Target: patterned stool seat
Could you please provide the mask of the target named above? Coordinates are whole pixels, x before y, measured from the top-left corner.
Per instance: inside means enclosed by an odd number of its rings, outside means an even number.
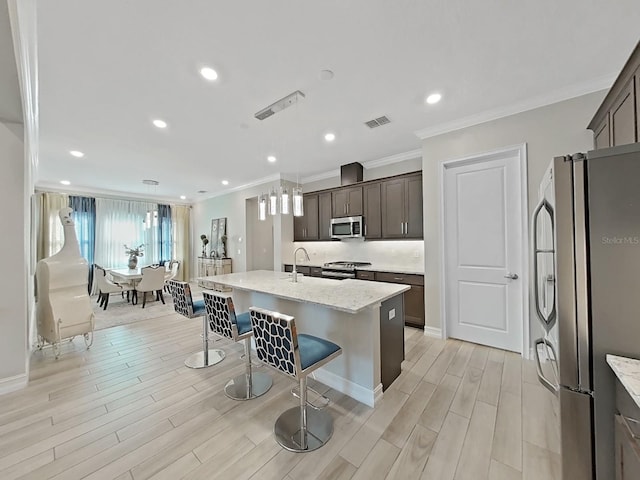
[[[224,337],[237,342],[243,341],[246,364],[245,373],[232,378],[225,386],[225,394],[229,397],[236,400],[247,400],[255,398],[267,392],[272,387],[272,378],[265,373],[252,371],[250,340],[253,333],[249,312],[236,315],[232,298],[229,294],[217,292],[203,292],[204,302],[206,309],[207,320],[212,331]]]
[[[174,308],[176,312],[188,318],[202,317],[203,321],[203,351],[194,353],[185,360],[185,365],[190,368],[202,368],[214,365],[222,361],[225,357],[225,351],[218,349],[209,349],[209,329],[206,314],[206,308],[204,300],[193,301],[189,284],[185,282],[170,280],[169,286],[173,299]]]
[[[307,397],[307,375],[343,353],[341,348],[333,342],[310,335],[297,334],[294,317],[258,308],[250,308],[251,320],[257,355],[260,360],[299,381],[300,395],[300,405],[284,412],[276,421],[274,428],[275,439],[283,448],[295,452],[308,452],[321,447],[331,438],[333,431],[333,419],[328,412],[317,409],[308,410]]]

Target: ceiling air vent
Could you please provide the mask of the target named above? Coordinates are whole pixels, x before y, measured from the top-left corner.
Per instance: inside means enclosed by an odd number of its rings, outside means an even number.
[[[387,116],[383,116],[367,121],[365,123],[368,127],[373,129],[386,124],[390,123],[390,121]]]

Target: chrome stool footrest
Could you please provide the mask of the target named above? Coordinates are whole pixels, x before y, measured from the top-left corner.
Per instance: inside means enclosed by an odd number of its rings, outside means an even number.
[[[327,411],[309,410],[306,415],[307,428],[306,429],[306,449],[301,447],[302,440],[301,437],[302,432],[300,420],[300,407],[294,407],[281,414],[276,421],[274,428],[274,433],[277,441],[284,449],[294,452],[307,452],[315,450],[323,446],[331,437],[333,433],[333,419]]]
[[[224,390],[226,395],[230,398],[236,400],[249,400],[260,396],[266,393],[272,386],[272,377],[262,372],[252,372],[250,375],[244,374],[239,375],[229,381],[225,386]]]
[[[316,390],[311,387],[307,386],[307,390],[313,393],[318,397],[324,401],[324,405],[317,405],[307,399],[306,400],[306,404],[315,410],[323,410],[330,405],[331,401],[328,397],[320,393]],[[291,388],[291,394],[296,398],[300,399],[300,387],[301,386],[297,385]]]
[[[204,351],[197,352],[189,356],[184,362],[187,367],[196,369],[208,367],[216,364],[222,361],[225,357],[225,351],[218,349],[209,349],[207,362],[205,362],[205,356]]]

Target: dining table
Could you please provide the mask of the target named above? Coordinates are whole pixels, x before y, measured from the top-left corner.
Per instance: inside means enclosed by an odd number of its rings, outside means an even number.
[[[142,277],[142,267],[140,268],[131,269],[127,268],[115,269],[110,269],[106,271],[110,273],[116,283],[129,283],[132,287],[132,297],[131,301],[133,305],[137,304],[137,294],[136,285],[141,281]],[[128,298],[128,291],[127,293],[127,300]]]

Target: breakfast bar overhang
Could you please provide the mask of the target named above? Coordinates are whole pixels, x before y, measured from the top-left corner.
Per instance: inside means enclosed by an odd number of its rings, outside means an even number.
[[[381,398],[383,390],[399,375],[404,357],[404,316],[403,293],[411,288],[406,285],[372,282],[352,279],[342,280],[298,276],[298,281],[294,283],[290,274],[284,272],[262,271],[253,271],[199,278],[203,285],[221,285],[233,289],[233,299],[237,312],[243,312],[254,306],[281,312],[295,317],[298,331],[327,339],[342,346],[343,355],[315,372],[317,380],[371,407]]]

